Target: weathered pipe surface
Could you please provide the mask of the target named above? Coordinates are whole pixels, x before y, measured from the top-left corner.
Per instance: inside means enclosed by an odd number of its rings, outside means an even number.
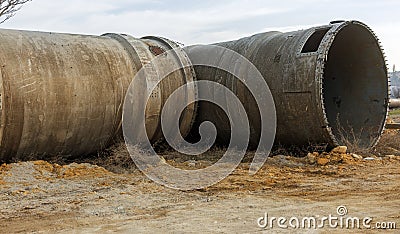
[[[215,44],[237,52],[252,62],[259,70],[268,84],[274,98],[277,114],[277,124],[276,143],[284,145],[326,144],[331,147],[338,145],[350,145],[368,148],[376,144],[383,130],[388,108],[388,77],[385,58],[378,39],[369,27],[360,22],[354,21],[333,22],[329,25],[289,33],[274,32],[262,33],[235,41],[226,42]],[[260,116],[255,102],[251,95],[238,80],[225,72],[209,67],[195,66],[198,80],[207,80],[216,81],[226,86],[234,92],[242,102],[248,114],[251,128],[250,147],[256,147],[260,134]],[[218,131],[218,140],[225,144],[230,140],[230,127],[225,114],[215,105],[205,102],[201,102],[198,109],[199,114],[195,125],[207,120],[215,123]],[[243,70],[241,74],[246,74],[245,68],[236,68]]]
[[[0,30],[0,90],[1,98],[0,106],[1,116],[0,139],[0,161],[9,161],[30,156],[58,155],[63,156],[79,156],[92,153],[102,149],[110,144],[115,137],[121,136],[122,107],[126,92],[130,83],[139,69],[157,55],[177,45],[165,39],[155,37],[140,39],[112,34],[101,36],[91,36],[7,30]],[[193,74],[179,72],[171,75],[171,79],[160,85],[169,85],[154,96],[159,101],[150,103],[147,107],[149,114],[148,123],[150,130],[159,128],[157,119],[152,110],[163,104],[164,97],[188,80],[193,80]],[[185,124],[190,125],[192,121],[192,113],[187,113]],[[187,59],[181,54],[177,53],[175,58],[167,59]],[[155,142],[159,136],[152,132],[151,139]],[[183,130],[187,132],[190,126],[183,125]]]

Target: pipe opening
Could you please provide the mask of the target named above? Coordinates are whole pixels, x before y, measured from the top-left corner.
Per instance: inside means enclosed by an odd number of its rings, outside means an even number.
[[[326,28],[322,29],[318,29],[312,34],[304,45],[302,49],[301,53],[308,53],[317,52],[320,45],[325,35],[326,35],[330,28]]]
[[[363,25],[351,23],[338,32],[329,50],[328,59],[325,65],[323,84],[323,96],[327,120],[334,136],[340,145],[346,145],[352,147],[368,148],[375,145],[382,131],[387,112],[387,105],[388,89],[386,65],[383,53],[378,41],[371,31]]]

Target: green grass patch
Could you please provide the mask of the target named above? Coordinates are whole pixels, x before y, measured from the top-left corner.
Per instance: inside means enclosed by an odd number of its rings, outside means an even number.
[[[389,111],[389,115],[392,116],[396,115],[400,115],[400,109],[393,109]]]

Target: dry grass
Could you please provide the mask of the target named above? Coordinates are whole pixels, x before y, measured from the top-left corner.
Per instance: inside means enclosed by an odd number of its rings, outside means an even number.
[[[397,116],[397,118],[400,114],[400,109],[393,109],[389,111],[389,116]]]
[[[379,156],[392,155],[400,156],[400,131],[396,130],[386,130],[382,136],[381,139],[378,144],[375,148],[374,152]]]
[[[385,130],[380,140],[375,148],[375,152],[378,156],[393,155],[400,156],[400,131],[398,130]],[[389,115],[388,122],[391,123],[395,123],[400,121],[400,109],[394,109],[389,111]]]
[[[50,156],[42,157],[35,155],[15,160],[16,161],[24,161],[45,160],[50,163],[55,163],[61,165],[66,165],[73,162],[80,163],[88,163],[102,167],[114,173],[121,174],[128,174],[138,171],[130,155],[124,142],[119,142],[109,148],[96,154],[78,158],[69,158],[58,156]],[[360,147],[360,140],[354,132],[346,132],[346,136],[342,133],[340,140],[348,147],[349,151],[366,157],[374,155],[379,156],[393,155],[400,156],[400,131],[394,130],[386,130],[377,146],[373,149],[367,149]],[[204,161],[212,164],[218,161],[226,152],[226,148],[214,147],[206,153],[196,156],[185,155],[177,152],[172,149],[166,144],[159,144],[155,147],[157,152],[168,161],[176,163],[183,163],[193,161],[199,162]],[[271,152],[271,156],[281,155],[299,157],[304,157],[310,152],[316,152],[321,153],[329,151],[328,145],[324,144],[318,145],[314,144],[310,144],[304,147],[276,145]],[[251,163],[254,156],[254,152],[247,152],[242,162]]]
[[[370,132],[374,132],[374,130],[361,128],[360,130],[356,131],[353,129],[349,123],[346,123],[347,127],[343,125],[340,121],[339,114],[336,119],[336,127],[338,131],[337,138],[337,139],[342,145],[347,146],[349,152],[364,156],[364,157],[373,156],[374,154],[374,148],[371,147],[374,145],[365,145],[365,144],[362,139],[366,137],[362,135]],[[369,142],[376,142],[376,138],[379,136],[374,136],[370,134]]]
[[[96,154],[80,159],[74,160],[75,162],[80,163],[88,163],[96,165],[104,168],[114,173],[121,174],[128,174],[133,172],[137,170],[137,168],[134,163],[130,156],[125,143],[121,142],[115,144],[109,148]]]

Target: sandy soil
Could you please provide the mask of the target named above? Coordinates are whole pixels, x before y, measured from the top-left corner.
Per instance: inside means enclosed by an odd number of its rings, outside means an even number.
[[[344,230],[330,228],[305,230],[281,229],[277,227],[264,229],[257,226],[257,219],[267,213],[272,216],[299,217],[337,215],[336,208],[341,205],[346,205],[349,215],[359,217],[372,217],[374,222],[397,222],[397,229],[385,232],[399,233],[400,223],[400,157],[392,156],[375,157],[363,159],[349,154],[318,154],[300,158],[279,155],[268,159],[267,164],[254,177],[248,174],[249,163],[244,163],[230,176],[218,184],[206,189],[187,192],[168,189],[152,182],[136,169],[119,173],[115,173],[91,164],[67,164],[63,166],[42,161],[23,162],[0,166],[0,229],[2,233],[21,232],[60,233],[89,233],[114,231],[132,233],[248,233],[268,231],[282,232],[340,233]],[[209,164],[207,160],[182,162],[171,159],[166,160],[170,164],[193,169]],[[355,233],[366,232],[376,232],[380,230],[347,230]]]

